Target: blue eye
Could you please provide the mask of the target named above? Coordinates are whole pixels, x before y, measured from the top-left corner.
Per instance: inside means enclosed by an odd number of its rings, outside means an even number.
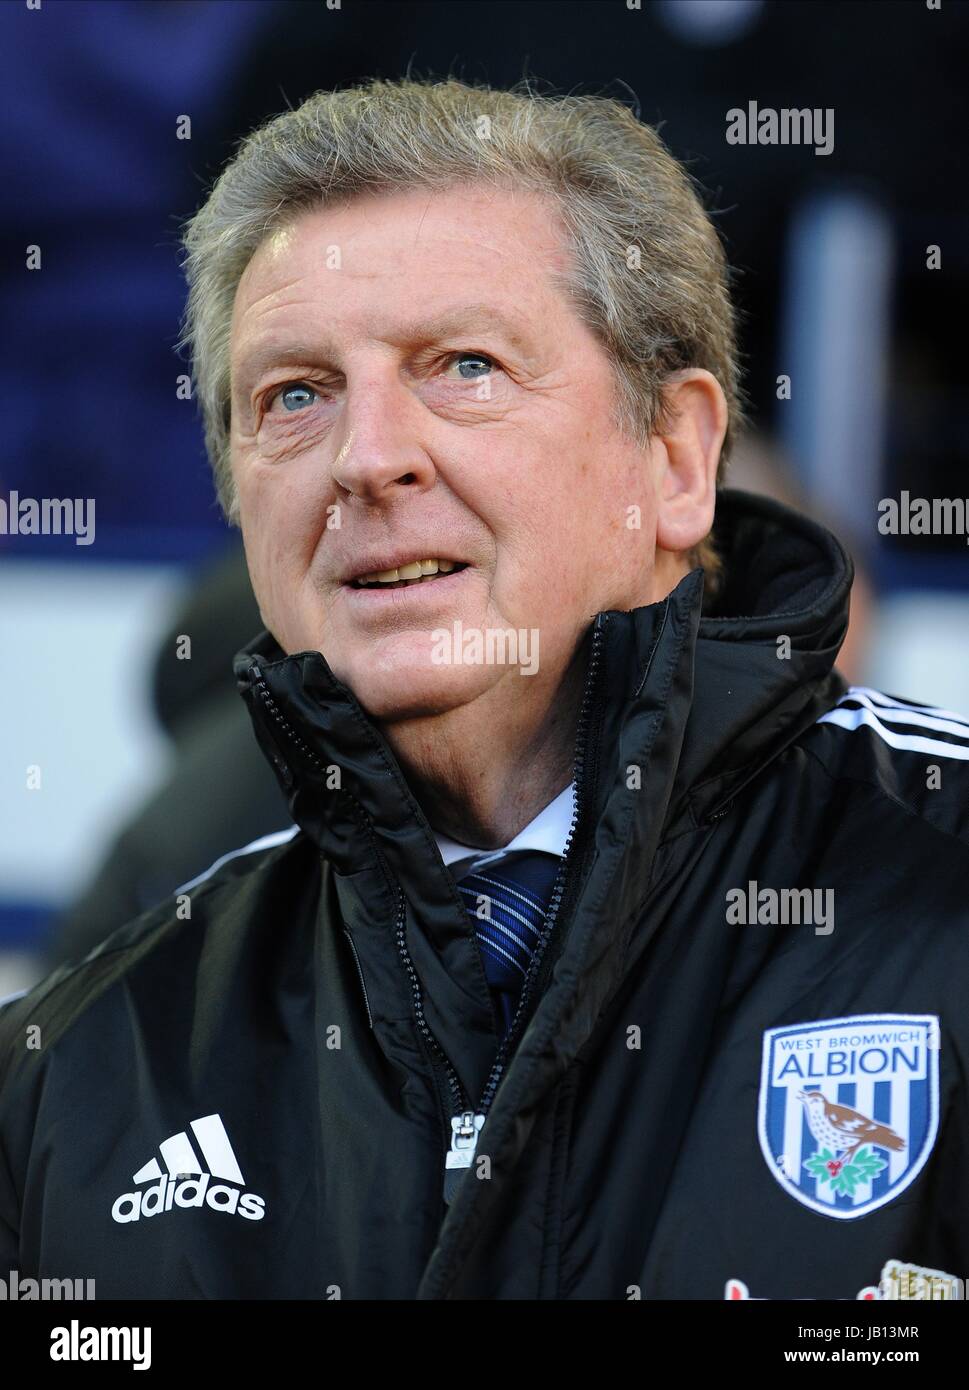
[[[483,363],[489,372],[494,365],[493,360],[483,354],[472,352],[465,352],[456,355],[452,362],[461,369],[470,363]],[[479,376],[470,376],[461,371],[462,379],[467,380],[477,380]]]
[[[283,388],[278,394],[284,404],[284,408],[291,413],[299,409],[304,405],[311,403],[310,398],[316,394],[312,389],[298,383]],[[286,400],[293,397],[303,397],[296,404],[291,406]]]

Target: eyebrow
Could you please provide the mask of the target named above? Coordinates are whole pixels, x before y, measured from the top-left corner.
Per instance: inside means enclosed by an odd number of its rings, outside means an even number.
[[[531,355],[531,346],[523,328],[488,304],[470,304],[456,307],[431,318],[415,322],[387,335],[387,340],[395,342],[426,343],[456,335],[480,332],[496,333],[525,356]],[[248,384],[270,367],[277,365],[297,364],[337,356],[334,345],[324,337],[313,343],[297,339],[258,343],[243,354],[237,367],[237,383]]]

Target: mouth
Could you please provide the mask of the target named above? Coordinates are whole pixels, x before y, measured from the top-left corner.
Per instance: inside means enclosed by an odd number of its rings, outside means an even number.
[[[367,590],[373,592],[380,592],[438,583],[468,568],[467,563],[440,558],[430,558],[411,561],[387,570],[361,574],[347,582],[346,587],[356,590]]]

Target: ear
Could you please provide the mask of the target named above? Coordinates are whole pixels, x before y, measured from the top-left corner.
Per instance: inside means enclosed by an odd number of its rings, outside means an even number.
[[[713,524],[716,498],[716,477],[728,420],[728,409],[724,392],[716,378],[706,369],[690,368],[672,374],[664,384],[663,392],[668,423],[657,431],[653,442],[657,447],[657,549],[675,553],[688,552],[707,536]]]

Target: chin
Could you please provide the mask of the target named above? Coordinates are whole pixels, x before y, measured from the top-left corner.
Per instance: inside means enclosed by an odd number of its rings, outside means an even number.
[[[352,664],[346,677],[340,677],[351,689],[365,711],[371,718],[390,723],[444,714],[474,699],[491,683],[481,669],[403,665],[390,669],[375,670],[373,665],[364,662]]]

